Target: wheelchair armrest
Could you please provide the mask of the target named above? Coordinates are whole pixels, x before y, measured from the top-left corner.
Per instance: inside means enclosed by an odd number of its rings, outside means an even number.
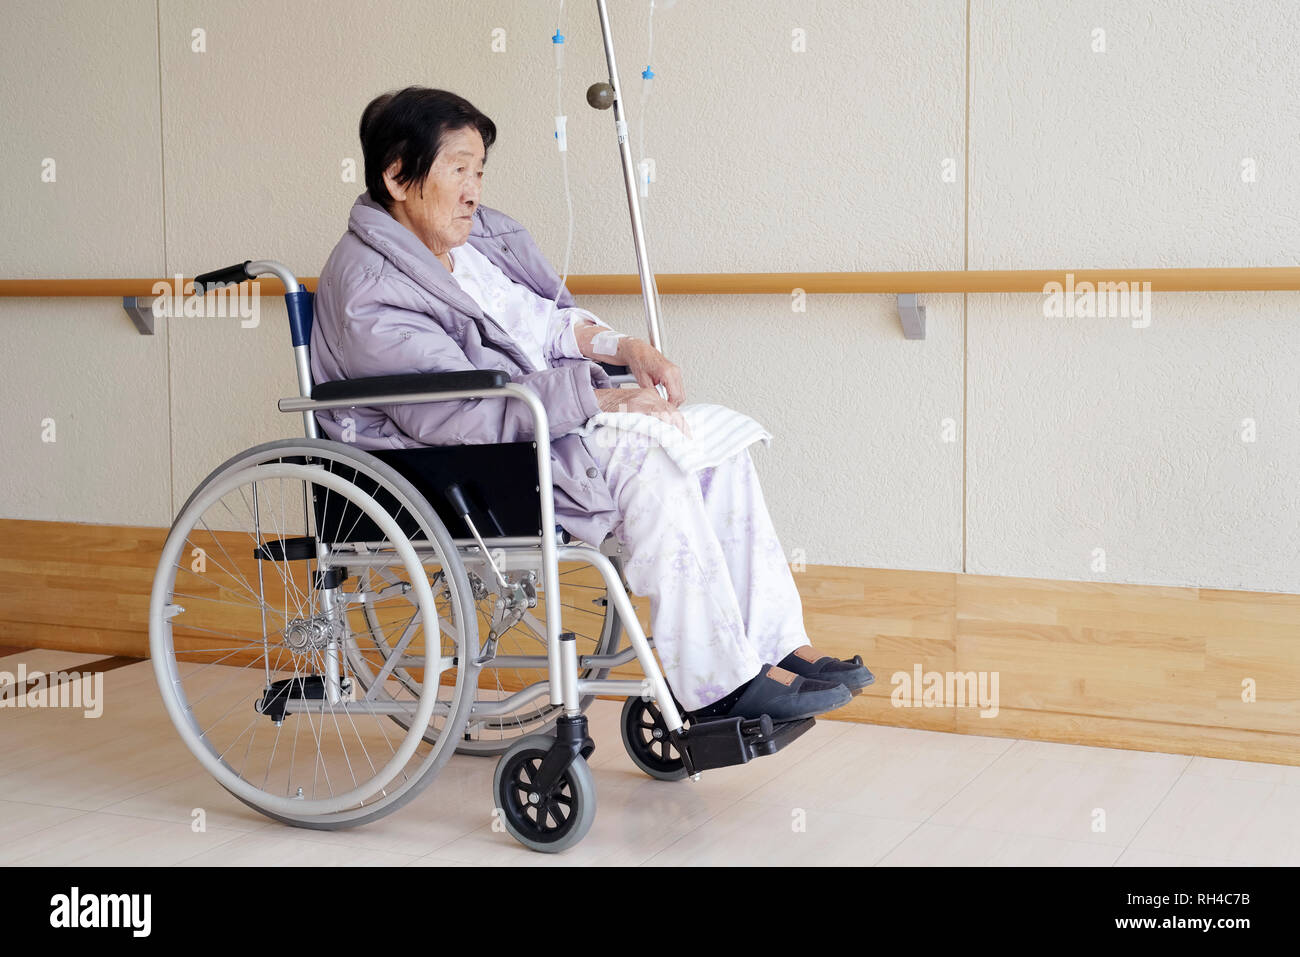
[[[625,366],[610,364],[602,362],[596,363],[601,366],[607,374],[613,377],[630,375],[629,367]]]
[[[465,370],[448,372],[403,374],[328,381],[313,387],[312,399],[319,401],[332,401],[375,396],[461,391],[501,388],[510,382],[510,376],[502,370]]]

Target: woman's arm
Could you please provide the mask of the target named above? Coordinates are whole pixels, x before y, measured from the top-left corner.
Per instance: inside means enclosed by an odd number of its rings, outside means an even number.
[[[559,307],[552,301],[537,296],[538,303],[549,307],[550,313],[543,345],[546,358],[550,361],[564,357],[578,359],[595,357],[582,349],[575,332],[580,328],[595,328],[597,333],[606,333],[609,340],[621,335],[589,311],[575,306]],[[600,344],[607,345],[603,339]]]
[[[476,368],[452,338],[429,315],[409,308],[402,290],[385,290],[380,283],[363,298],[363,304],[350,308],[343,329],[341,359],[347,378],[408,373],[462,371]],[[521,401],[504,398],[484,398],[379,407],[409,438],[427,445],[480,444],[529,440],[535,435],[531,413]],[[554,439],[577,429],[600,410],[595,388],[608,383],[602,371],[593,363],[567,363],[557,367],[512,376],[513,381],[526,384],[537,393],[547,411],[550,437]]]

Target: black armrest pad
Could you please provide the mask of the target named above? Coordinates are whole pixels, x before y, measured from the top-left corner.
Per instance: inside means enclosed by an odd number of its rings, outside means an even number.
[[[511,381],[508,374],[500,370],[466,370],[450,372],[404,374],[329,381],[313,386],[312,398],[321,401],[332,401],[383,395],[407,395],[425,392],[442,392],[503,387]]]
[[[598,362],[598,363],[609,376],[616,376],[629,374],[629,367]]]

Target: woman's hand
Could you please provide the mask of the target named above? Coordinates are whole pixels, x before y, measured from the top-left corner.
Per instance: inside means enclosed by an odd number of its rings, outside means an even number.
[[[661,352],[646,341],[629,336],[623,336],[617,340],[617,349],[613,355],[595,352],[592,346],[593,339],[605,330],[587,318],[574,327],[575,338],[581,353],[589,358],[615,365],[625,365],[642,388],[652,389],[657,385],[663,385],[669,403],[673,406],[680,406],[685,399],[683,378],[680,368],[663,356]]]
[[[691,437],[690,429],[680,411],[662,397],[655,388],[621,388],[595,389],[595,394],[601,410],[607,412],[637,412],[654,416],[675,426],[687,436]]]
[[[654,390],[654,385],[663,385],[667,393],[667,400],[673,407],[680,406],[685,399],[683,377],[679,367],[664,357],[662,353],[648,342],[628,337],[620,341],[620,358],[643,389]]]

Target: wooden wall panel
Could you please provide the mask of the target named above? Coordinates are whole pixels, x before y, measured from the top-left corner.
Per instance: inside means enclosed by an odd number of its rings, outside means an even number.
[[[978,734],[1174,752],[1300,765],[1300,595],[1028,579],[811,565],[796,572],[808,630],[816,647],[840,657],[859,653],[877,674],[877,683],[834,717],[850,720]],[[0,643],[118,655],[148,655],[147,610],[154,569],[165,529],[0,519],[6,547],[0,555]],[[894,676],[910,675],[920,672],[998,674],[998,713],[991,718],[947,700],[936,707],[897,707]],[[649,601],[634,598],[642,621],[648,626]],[[1243,701],[1243,683],[1254,686],[1254,701]],[[618,672],[633,677],[640,672],[631,664]]]

